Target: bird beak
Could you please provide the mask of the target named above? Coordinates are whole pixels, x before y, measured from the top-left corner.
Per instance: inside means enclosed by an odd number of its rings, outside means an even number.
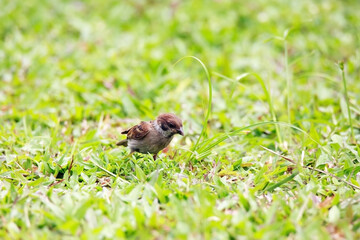
[[[178,129],[177,133],[183,136],[184,136],[183,128],[181,127],[182,128]]]

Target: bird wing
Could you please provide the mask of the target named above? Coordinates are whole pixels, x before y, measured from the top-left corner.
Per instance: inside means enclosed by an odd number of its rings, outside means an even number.
[[[127,134],[127,139],[131,139],[138,140],[142,139],[149,133],[151,128],[151,124],[148,122],[144,122],[143,120],[140,124],[136,125],[125,131],[121,132],[123,134]]]

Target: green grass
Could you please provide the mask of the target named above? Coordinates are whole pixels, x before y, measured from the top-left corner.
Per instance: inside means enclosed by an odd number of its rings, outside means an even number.
[[[0,1],[0,239],[303,239],[360,239],[360,83],[359,1],[284,1],[209,1],[37,1]],[[177,136],[169,148],[155,162],[150,155],[135,154],[128,158],[128,149],[115,146],[122,130],[142,120],[149,120],[164,112],[174,112],[184,120],[185,137]]]

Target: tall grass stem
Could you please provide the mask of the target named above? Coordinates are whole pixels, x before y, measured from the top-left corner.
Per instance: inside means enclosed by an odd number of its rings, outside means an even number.
[[[248,76],[254,76],[258,82],[259,82],[266,97],[266,100],[269,106],[270,114],[273,121],[273,122],[277,122],[277,119],[273,105],[271,96],[267,88],[263,79],[256,73],[244,73],[237,77],[235,81],[236,82],[239,84],[241,83],[239,81],[243,79]],[[282,145],[282,139],[280,129],[278,125],[275,125],[276,132],[278,139],[280,145]],[[231,80],[234,81],[234,80],[218,73],[212,73],[227,80]]]
[[[348,114],[349,123],[351,131],[351,136],[353,142],[355,138],[354,135],[354,134],[352,122],[350,107],[349,96],[348,98],[347,84],[345,75],[344,66],[344,62],[340,62],[339,65],[339,67],[341,71],[343,84],[344,86],[344,91],[346,102]]]
[[[285,69],[287,88],[287,107],[288,123],[291,124],[291,114],[290,116],[291,110],[291,81],[289,71],[288,54],[288,50],[287,41],[288,40],[284,39],[284,53]]]
[[[189,160],[193,157],[194,153],[199,145],[200,139],[206,135],[206,131],[208,120],[210,116],[212,103],[212,88],[211,77],[209,72],[205,64],[198,58],[194,56],[185,56],[178,60],[174,65],[175,65],[184,59],[189,58],[195,59],[196,61],[200,63],[206,75],[206,76],[208,83],[208,104],[205,117],[203,121],[202,131],[201,131],[200,135],[197,140],[191,151],[192,151],[190,156],[189,159]]]

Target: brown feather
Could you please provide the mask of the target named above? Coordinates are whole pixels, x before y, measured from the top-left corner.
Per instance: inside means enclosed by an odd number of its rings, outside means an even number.
[[[143,139],[149,132],[151,128],[151,124],[149,122],[145,122],[143,120],[140,124],[136,125],[129,129],[121,133],[126,134],[127,134],[127,139],[131,139],[138,140]]]
[[[127,147],[128,145],[128,141],[129,140],[126,139],[122,140],[115,144],[118,146],[123,146]]]
[[[131,128],[127,130],[121,132],[121,134],[127,134]]]

